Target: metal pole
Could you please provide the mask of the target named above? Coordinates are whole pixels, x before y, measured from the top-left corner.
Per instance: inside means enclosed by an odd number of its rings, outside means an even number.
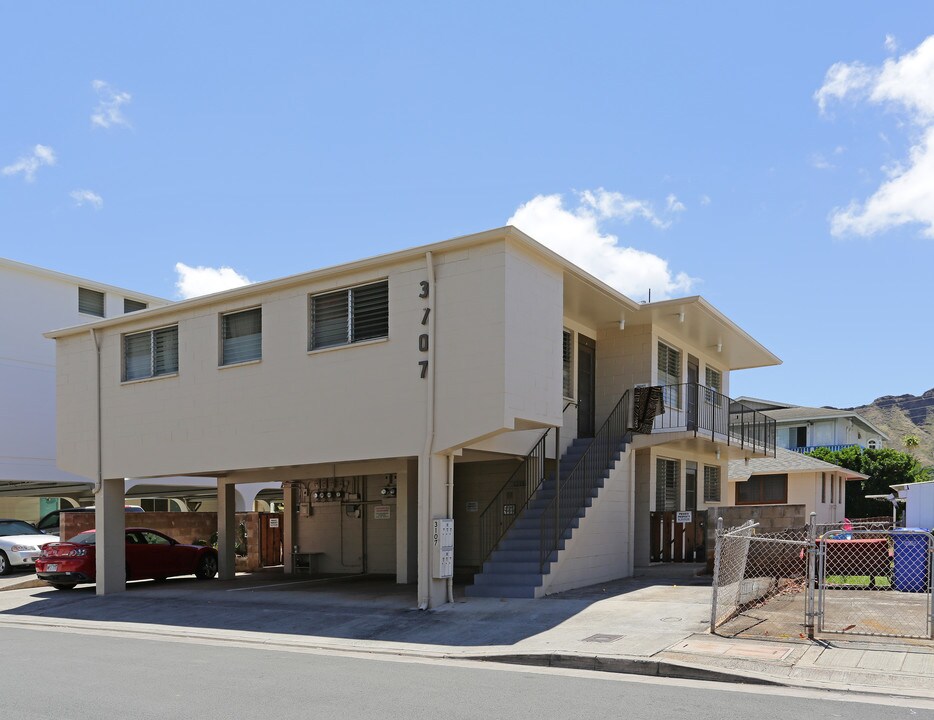
[[[814,591],[816,578],[815,575],[816,565],[815,561],[816,557],[816,513],[812,512],[809,517],[808,534],[807,561],[807,572],[806,621],[806,632],[808,639],[813,640],[815,631],[814,625],[815,619],[815,598]]]
[[[715,553],[713,573],[710,630],[711,634],[715,634],[717,626],[717,604],[718,586],[720,570],[721,552],[721,541],[723,529],[723,521],[722,517],[718,517],[715,538]]]

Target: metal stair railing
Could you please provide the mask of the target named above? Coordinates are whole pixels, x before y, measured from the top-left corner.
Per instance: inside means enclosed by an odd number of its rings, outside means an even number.
[[[543,573],[551,554],[557,550],[564,533],[573,522],[599,478],[621,452],[624,444],[632,435],[630,424],[630,391],[626,390],[604,423],[596,433],[593,440],[574,467],[564,478],[560,478],[560,464],[556,471],[558,475],[555,498],[545,507],[540,520],[540,569]]]
[[[546,475],[546,440],[551,430],[549,427],[479,516],[479,555],[481,567],[520,514],[543,482]],[[507,498],[507,493],[519,496]]]

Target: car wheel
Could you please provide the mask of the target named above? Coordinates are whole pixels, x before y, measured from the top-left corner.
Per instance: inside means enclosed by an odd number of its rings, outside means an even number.
[[[10,563],[6,554],[2,551],[0,551],[0,576],[8,575],[11,569]]]
[[[74,589],[76,583],[65,583],[49,582],[49,584],[53,589],[59,590],[66,591]]]
[[[199,561],[195,572],[196,578],[204,580],[213,578],[217,574],[218,566],[217,559],[213,554],[205,553]]]

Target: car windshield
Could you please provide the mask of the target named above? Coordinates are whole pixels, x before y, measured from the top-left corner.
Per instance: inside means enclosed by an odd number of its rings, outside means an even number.
[[[94,545],[95,543],[95,532],[83,532],[71,538],[68,542],[73,544]]]
[[[0,521],[0,536],[36,535],[41,533],[33,526],[23,521],[14,520],[12,521]]]

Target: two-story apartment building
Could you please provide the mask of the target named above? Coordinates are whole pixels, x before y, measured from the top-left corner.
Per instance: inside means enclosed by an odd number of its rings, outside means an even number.
[[[653,542],[679,543],[656,515],[719,505],[729,459],[774,454],[774,422],[749,408],[738,428],[730,426],[729,372],[780,362],[776,357],[699,296],[639,305],[512,227],[507,227],[189,300],[128,316],[48,333],[58,346],[58,456],[60,467],[97,483],[98,593],[123,590],[123,477],[195,476],[217,478],[221,577],[233,575],[233,489],[242,482],[281,482],[285,487],[286,572],[296,563],[314,563],[321,572],[385,574],[416,585],[420,607],[431,607],[451,600],[454,569],[473,575],[472,593],[531,597],[630,574],[634,566],[649,562]]]

